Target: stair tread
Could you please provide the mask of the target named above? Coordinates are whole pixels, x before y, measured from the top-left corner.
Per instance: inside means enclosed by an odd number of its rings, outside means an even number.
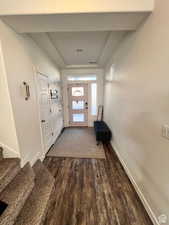
[[[34,173],[32,168],[31,168],[29,164],[26,164],[18,173],[15,177],[6,187],[0,194],[0,199],[8,204],[8,206],[7,208],[1,216],[0,221],[0,225],[13,225],[17,217],[25,202],[32,190],[34,185]]]
[[[47,169],[41,161],[42,160],[37,160],[35,164],[33,165],[33,169],[36,175],[40,172],[42,172],[42,170],[45,170],[47,172],[49,171]]]
[[[16,175],[20,169],[20,159],[16,158],[11,158],[9,159],[1,159],[0,164],[0,192],[2,192],[2,191],[11,181]]]
[[[34,165],[35,170],[36,174],[35,181],[35,185],[21,212],[18,217],[16,222],[15,225],[31,225],[29,224],[36,225],[41,225],[45,218],[47,211],[48,206],[50,199],[50,197],[54,188],[54,179],[45,166],[39,164],[42,162],[38,162],[35,167]],[[37,168],[38,165],[38,170],[36,170]]]

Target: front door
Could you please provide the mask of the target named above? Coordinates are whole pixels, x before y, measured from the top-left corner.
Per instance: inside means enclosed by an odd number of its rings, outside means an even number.
[[[69,104],[69,125],[72,126],[88,126],[88,84],[84,83],[78,83],[76,84],[69,84],[68,86]]]

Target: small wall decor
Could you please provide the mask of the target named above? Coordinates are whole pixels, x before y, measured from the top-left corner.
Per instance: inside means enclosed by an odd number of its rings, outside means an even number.
[[[54,89],[56,90],[52,90],[51,88],[50,93],[51,99],[58,99],[59,98],[58,91],[59,90]]]

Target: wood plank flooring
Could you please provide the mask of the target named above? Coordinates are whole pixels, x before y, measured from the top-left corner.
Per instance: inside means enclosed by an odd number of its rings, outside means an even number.
[[[49,209],[45,223],[45,225],[152,225],[152,224],[136,193],[124,171],[116,155],[110,146],[105,146],[106,160],[102,159],[83,159],[61,158],[57,158],[47,157],[44,162],[45,164],[56,179],[55,185],[57,186],[52,196],[52,203]]]

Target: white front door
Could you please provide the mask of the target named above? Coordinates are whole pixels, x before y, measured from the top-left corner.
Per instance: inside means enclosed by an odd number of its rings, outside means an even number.
[[[88,126],[88,84],[84,83],[79,83],[75,84],[68,84],[69,105],[69,125],[72,126]]]
[[[50,118],[51,111],[50,102],[50,97],[49,88],[48,77],[38,74],[38,90],[40,109],[40,114],[41,124],[43,139],[44,144],[45,152],[47,152],[53,143],[52,126]]]

